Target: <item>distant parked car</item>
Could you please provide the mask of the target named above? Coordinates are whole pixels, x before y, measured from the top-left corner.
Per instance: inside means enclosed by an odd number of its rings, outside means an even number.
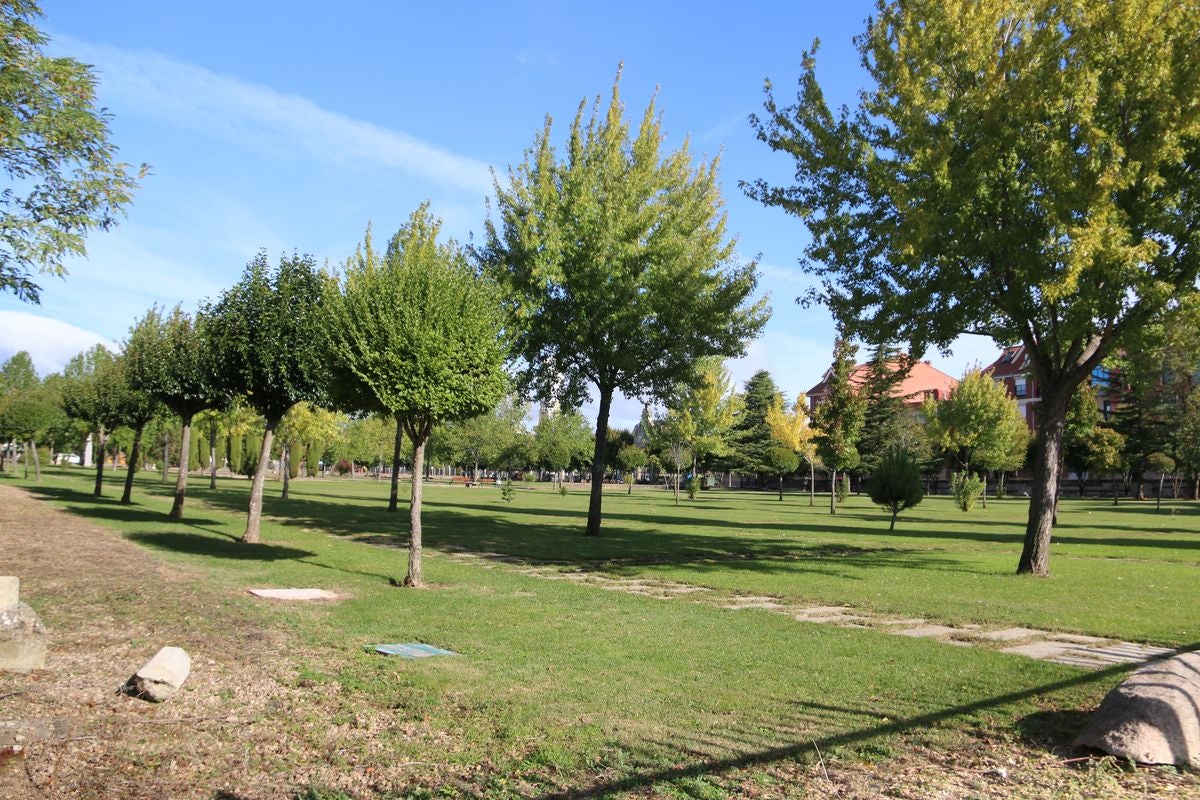
[[[55,458],[55,463],[60,464],[67,464],[78,465],[81,463],[81,459],[78,454],[70,453],[58,453]]]

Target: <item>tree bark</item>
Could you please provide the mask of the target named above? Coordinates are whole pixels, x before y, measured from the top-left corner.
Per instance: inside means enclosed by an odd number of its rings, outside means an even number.
[[[160,483],[166,483],[169,472],[170,441],[168,436],[164,431],[163,436],[163,463],[160,480]]]
[[[180,460],[174,496],[174,501],[168,516],[173,519],[181,519],[182,515],[187,484],[190,455],[190,443],[192,415],[181,416]]]
[[[217,447],[216,443],[217,439],[218,427],[215,419],[211,419],[209,424],[210,442],[210,478],[209,487],[211,491],[217,489]]]
[[[1156,514],[1161,513],[1161,503],[1164,485],[1165,475],[1160,474],[1160,481],[1157,492],[1156,503]]]
[[[135,427],[135,434],[131,450],[130,458],[127,462],[127,469],[123,493],[120,503],[124,505],[130,505],[132,502],[132,489],[134,476],[141,456],[141,440],[144,428],[144,424],[140,424]]]
[[[246,528],[241,539],[243,543],[251,544],[258,543],[260,539],[260,525],[262,509],[262,499],[265,480],[274,432],[280,421],[280,417],[267,419],[258,461],[252,483],[248,506],[248,516]]]
[[[422,534],[421,517],[423,478],[423,469],[425,465],[424,451],[430,427],[427,423],[419,429],[410,428],[409,433],[414,445],[413,469],[409,517],[410,524],[409,559],[407,574],[403,582],[404,586],[419,587],[423,586],[422,559]]]
[[[893,508],[890,522],[889,531],[894,531],[895,522],[898,514],[898,509]]]
[[[837,469],[830,469],[831,480],[830,503],[830,511],[831,515],[836,515],[836,497],[837,475]]]
[[[815,506],[815,463],[810,459],[810,507]]]
[[[400,416],[396,414],[396,432],[393,451],[389,501],[387,512],[394,512],[398,511],[399,481],[400,464],[402,453],[403,431],[403,423]]]
[[[289,499],[290,477],[290,448],[289,444],[285,442],[281,449],[281,459],[280,461],[282,473],[282,479],[283,485],[281,495],[281,499]]]
[[[96,460],[96,475],[93,493],[93,497],[102,497],[103,474],[104,464],[104,451],[107,441],[107,435],[101,427],[97,433],[97,442],[100,450],[99,456]]]
[[[586,529],[585,535],[594,536],[600,534],[603,482],[608,424],[613,392],[612,388],[601,387],[599,409],[597,419],[594,452],[591,472],[592,480]]]
[[[42,479],[40,460],[40,456],[38,452],[36,439],[30,439],[31,457],[33,462],[35,474],[35,482],[40,483]]]
[[[1069,392],[1056,397],[1044,393],[1039,409],[1038,434],[1043,450],[1035,466],[1026,532],[1017,574],[1049,575],[1048,565],[1049,550],[1057,502],[1056,491],[1061,460],[1060,456]]]

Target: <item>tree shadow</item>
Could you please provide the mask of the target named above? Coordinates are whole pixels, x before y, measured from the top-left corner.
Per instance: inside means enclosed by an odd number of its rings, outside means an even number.
[[[796,702],[794,714],[764,724],[757,721],[752,729],[701,733],[673,732],[671,739],[650,741],[634,753],[632,774],[598,780],[585,787],[551,792],[541,795],[542,800],[586,800],[642,791],[660,784],[715,775],[743,768],[764,766],[785,761],[800,760],[842,747],[868,745],[875,739],[927,729],[956,718],[966,717],[1061,691],[1105,682],[1139,665],[1121,665],[901,719],[892,719],[873,709],[844,707],[810,702]],[[1087,715],[1082,712],[1037,712],[1019,720],[1017,729],[1028,743],[1041,748],[1067,749]],[[847,732],[817,737],[806,735],[807,731],[827,729],[832,721],[835,725],[849,717],[863,721]],[[674,755],[672,767],[660,768],[664,753]],[[1193,643],[1184,650],[1196,649],[1200,643]],[[769,744],[782,740],[788,744]]]
[[[234,537],[224,534],[218,537],[177,531],[158,532],[132,532],[125,535],[130,539],[149,548],[178,553],[242,561],[251,560],[265,561],[296,560],[315,557],[316,553],[303,549],[265,543],[244,543]]]

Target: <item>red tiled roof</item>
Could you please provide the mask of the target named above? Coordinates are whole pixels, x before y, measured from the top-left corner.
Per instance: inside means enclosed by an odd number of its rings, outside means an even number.
[[[984,374],[990,374],[995,380],[1023,375],[1029,372],[1029,359],[1024,345],[1016,345],[1004,349],[998,359],[983,370]]]
[[[935,368],[929,362],[921,361],[913,364],[907,378],[893,389],[893,396],[903,397],[913,402],[921,402],[926,392],[937,391],[939,398],[946,399],[958,385],[958,380]],[[855,366],[849,377],[850,383],[857,388],[866,382],[870,364],[863,363]],[[832,371],[828,369],[821,382],[812,388],[806,393],[809,398],[826,396],[829,392],[828,383]],[[898,361],[889,361],[887,366],[894,371],[898,365]]]

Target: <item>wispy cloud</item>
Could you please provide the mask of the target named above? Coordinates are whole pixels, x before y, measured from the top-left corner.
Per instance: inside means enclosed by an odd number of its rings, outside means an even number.
[[[58,35],[54,45],[82,60],[94,64],[100,73],[106,99],[129,108],[122,113],[135,113],[225,140],[278,151],[302,148],[310,155],[340,165],[356,164],[374,168],[391,169],[488,195],[492,187],[488,164],[455,153],[403,133],[325,109],[305,97],[281,92],[149,52],[129,51]]]
[[[40,377],[61,370],[70,358],[98,343],[103,343],[110,347],[115,347],[114,343],[95,332],[83,329],[57,319],[16,311],[0,311],[0,363],[20,351],[28,351]]]

